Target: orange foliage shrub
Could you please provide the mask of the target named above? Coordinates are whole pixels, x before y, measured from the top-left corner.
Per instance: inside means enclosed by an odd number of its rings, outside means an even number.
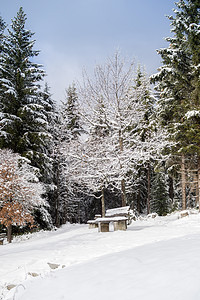
[[[24,226],[28,224],[30,224],[30,228],[34,226],[34,219],[32,215],[24,210],[22,204],[15,202],[6,202],[0,212],[0,223],[6,226],[16,224],[14,225]]]
[[[37,183],[36,185],[28,179],[30,174],[30,173],[26,167],[23,168],[19,166],[20,155],[14,153],[9,150],[0,150],[0,223],[7,227],[10,225],[16,225],[23,226],[30,225],[30,227],[34,227],[34,219],[31,214],[34,208],[35,207],[43,204],[40,198],[40,187]]]

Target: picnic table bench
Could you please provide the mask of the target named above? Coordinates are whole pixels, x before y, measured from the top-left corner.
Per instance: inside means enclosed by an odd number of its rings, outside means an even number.
[[[126,230],[127,228],[127,218],[125,217],[109,217],[111,218],[106,217],[104,218],[100,218],[96,220],[98,223],[98,231],[101,232],[106,232],[120,230]]]
[[[94,218],[94,220],[90,220],[87,222],[89,225],[89,229],[96,228],[98,228],[98,222],[96,220],[102,217],[101,216],[100,214],[96,214]]]
[[[98,231],[101,232],[106,232],[120,230],[125,230],[127,229],[127,225],[129,225],[131,221],[130,218],[130,207],[128,206],[124,207],[123,207],[111,209],[107,210],[104,218],[98,217],[93,220],[89,220],[87,223],[89,224],[89,228],[98,228]]]
[[[126,217],[127,219],[127,225],[130,225],[131,223],[131,213],[130,206],[123,206],[125,207],[120,207],[106,210],[105,218],[106,217]]]
[[[6,233],[0,233],[0,245],[3,245],[4,238],[6,237]]]
[[[87,224],[89,224],[89,229],[98,228],[98,224],[97,219],[93,220],[89,220],[88,219]]]

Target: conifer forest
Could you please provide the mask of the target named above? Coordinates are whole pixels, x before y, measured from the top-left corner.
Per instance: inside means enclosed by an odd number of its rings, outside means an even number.
[[[191,208],[199,209],[200,196],[200,0],[179,0],[175,5],[173,16],[169,16],[169,37],[166,37],[167,47],[156,51],[162,62],[155,74],[149,76],[142,65],[123,57],[118,50],[102,64],[94,66],[92,74],[84,70],[81,82],[73,82],[66,88],[64,101],[60,102],[51,95],[51,88],[45,80],[45,71],[42,65],[37,63],[40,52],[35,49],[34,33],[26,28],[27,17],[22,6],[8,26],[5,22],[3,16],[0,17],[0,232],[6,229],[11,240],[12,232],[17,233],[31,230],[35,228],[44,229],[51,229],[66,223],[85,223],[97,214],[106,215],[104,210],[129,205],[136,215],[156,213],[162,217],[173,211]]]

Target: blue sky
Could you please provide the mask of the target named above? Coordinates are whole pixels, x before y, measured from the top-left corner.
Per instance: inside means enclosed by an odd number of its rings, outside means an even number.
[[[42,50],[37,61],[43,64],[48,76],[46,79],[50,86],[53,97],[56,101],[64,100],[65,90],[73,81],[80,80],[83,67],[91,71],[97,63],[104,63],[107,57],[113,55],[117,48],[120,50],[122,56],[132,58],[145,67],[148,74],[155,73],[161,64],[160,58],[157,54],[155,50],[168,45],[163,38],[170,35],[170,23],[166,16],[172,13],[172,9],[175,7],[174,0],[70,0],[0,0],[0,14],[7,23],[11,24],[11,18],[15,17],[20,6],[22,6],[27,16],[27,28],[34,32],[36,41],[35,50]]]

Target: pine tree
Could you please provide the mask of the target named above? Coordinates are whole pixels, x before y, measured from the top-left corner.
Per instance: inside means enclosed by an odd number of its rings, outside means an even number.
[[[40,89],[40,83],[44,75],[44,72],[39,65],[32,61],[40,52],[33,50],[35,41],[32,39],[33,33],[29,30],[25,30],[26,16],[21,7],[13,21],[12,19],[11,29],[8,29],[8,34],[6,37],[4,51],[0,61],[2,72],[2,76],[0,80],[0,94],[2,107],[1,110],[1,125],[0,148],[8,148],[29,158],[32,164],[40,170],[42,175],[46,167],[45,165],[48,160],[48,156],[46,152],[46,145],[50,137],[47,130],[48,124],[45,108],[43,104]]]
[[[24,13],[22,8],[20,8],[16,18],[12,21],[11,30],[8,28],[8,34],[5,41],[4,52],[1,58],[2,77],[0,82],[1,92],[1,102],[3,105],[1,117],[1,122],[2,126],[1,135],[0,146],[12,148],[16,152],[22,153],[24,150],[22,144],[22,139],[28,128],[24,128],[24,123],[27,123],[25,118],[27,114],[33,114],[34,110],[39,110],[36,105],[38,94],[38,84],[44,74],[37,64],[34,63],[29,60],[38,55],[39,52],[33,50],[34,41],[30,40],[33,35],[30,31],[25,29],[26,16]]]
[[[171,139],[175,141],[174,154],[180,156],[180,161],[182,176],[182,208],[186,209],[186,175],[189,171],[189,166],[186,166],[187,156],[197,156],[196,160],[199,161],[200,151],[200,135],[199,118],[200,114],[199,107],[199,89],[200,43],[200,34],[199,30],[200,22],[200,5],[199,1],[190,0],[188,1],[181,0],[176,4],[179,10],[174,10],[174,16],[169,17],[172,27],[173,37],[165,39],[170,43],[168,48],[161,49],[157,52],[161,55],[163,61],[163,65],[160,69],[159,73],[152,77],[153,82],[158,82],[157,88],[160,92],[161,97],[160,104],[160,116],[163,125],[167,125],[168,129],[171,134]],[[193,169],[199,169],[199,166],[193,167]],[[200,188],[200,180],[199,185]]]
[[[1,16],[0,17],[0,55],[2,53],[3,49],[4,34],[4,31],[6,27],[5,23]]]
[[[4,44],[4,31],[6,26],[4,21],[3,20],[1,16],[0,17],[0,61],[1,63],[1,58],[3,54]],[[1,67],[0,70],[0,81],[3,77],[3,76],[2,72],[3,70]],[[3,107],[3,103],[0,102],[0,113]],[[2,126],[0,123],[0,131],[1,133],[1,128]],[[1,92],[1,88],[0,89],[0,94]],[[1,87],[1,83],[0,86]]]
[[[45,155],[44,159],[44,168],[42,171],[42,180],[46,185],[48,190],[54,189],[54,170],[53,172],[54,157],[56,144],[56,140],[58,135],[58,127],[57,129],[58,123],[58,111],[56,103],[52,98],[49,85],[46,82],[44,88],[43,92],[41,92],[41,96],[38,100],[38,102],[42,108],[42,115],[45,122],[44,121],[45,126],[44,128],[46,135],[44,146],[45,146],[44,151]]]
[[[165,130],[161,129],[158,120],[155,109],[157,104],[157,100],[154,96],[152,91],[151,91],[149,79],[144,71],[143,72],[139,66],[134,84],[134,89],[136,96],[133,100],[137,103],[139,110],[138,108],[137,115],[139,112],[141,116],[137,125],[132,130],[133,136],[137,142],[134,147],[133,151],[135,152],[134,159],[135,167],[135,171],[133,175],[134,189],[133,198],[135,203],[135,207],[141,212],[142,209],[146,208],[147,214],[149,214],[151,210],[151,194],[152,180],[151,176],[156,165],[161,164],[162,160],[166,159],[162,153],[164,147],[168,142],[166,139],[166,134]]]
[[[79,219],[79,212],[81,193],[79,192],[82,188],[77,186],[79,185],[71,179],[73,174],[71,172],[70,174],[72,162],[71,154],[74,148],[78,147],[79,143],[79,138],[82,132],[83,132],[80,119],[79,112],[79,107],[78,98],[76,90],[75,84],[72,84],[66,91],[66,101],[62,103],[55,124],[53,136],[54,136],[54,182],[56,187],[54,195],[54,204],[52,208],[52,212],[54,216],[54,221],[57,227],[64,223],[68,221],[72,222]]]
[[[3,52],[0,61],[0,65],[2,72],[0,78],[0,101],[1,105],[0,110],[0,122],[1,126],[0,131],[0,148],[7,148],[12,149],[15,153],[19,153],[29,159],[32,166],[38,169],[38,177],[45,183],[50,183],[49,176],[52,167],[52,163],[48,147],[52,137],[49,129],[47,107],[47,102],[44,98],[44,93],[41,92],[41,83],[45,74],[40,65],[35,63],[35,59],[38,55],[39,51],[34,50],[35,40],[31,40],[34,34],[25,28],[27,18],[22,8],[20,8],[16,17],[12,20],[11,27],[5,37]]]
[[[8,30],[8,34],[6,38],[4,50],[1,60],[2,77],[0,82],[1,90],[1,102],[3,105],[1,121],[2,127],[4,134],[1,139],[1,147],[9,147],[18,152],[22,152],[21,139],[26,130],[24,130],[23,122],[25,117],[24,114],[25,109],[27,109],[27,114],[39,109],[36,105],[38,96],[39,82],[43,78],[44,73],[37,64],[34,63],[29,60],[38,55],[39,52],[33,50],[34,41],[30,40],[33,34],[29,31],[25,29],[26,16],[21,7],[16,18],[12,21],[11,30]]]
[[[135,147],[140,146],[138,147],[142,149],[143,153],[146,152],[137,163],[137,169],[141,168],[138,173],[139,175],[139,187],[146,185],[146,202],[147,214],[151,213],[150,212],[150,187],[151,177],[150,177],[152,165],[153,162],[151,152],[152,150],[150,146],[152,131],[155,130],[155,122],[153,122],[153,105],[155,104],[155,100],[150,90],[149,80],[147,76],[144,71],[142,72],[139,65],[137,72],[137,76],[136,76],[134,89],[137,96],[135,101],[141,106],[142,110],[142,115],[139,126],[135,127],[135,135],[139,137],[139,144]],[[141,173],[146,174],[145,182],[141,185]],[[141,201],[141,192],[142,191],[138,190],[139,197],[136,198]],[[135,178],[138,184],[138,178]],[[137,206],[142,206],[137,203]]]
[[[151,210],[152,212],[156,212],[158,215],[163,216],[167,214],[169,212],[170,208],[170,202],[169,195],[167,190],[167,186],[166,175],[165,176],[164,172],[156,172],[158,173],[154,173],[154,174],[152,182],[152,189],[151,193],[152,197],[151,202]]]
[[[63,103],[61,113],[62,113],[63,125],[63,129],[65,128],[67,134],[69,139],[77,139],[80,134],[82,130],[80,122],[79,109],[78,96],[76,90],[75,84],[73,83],[66,91],[66,102]]]

